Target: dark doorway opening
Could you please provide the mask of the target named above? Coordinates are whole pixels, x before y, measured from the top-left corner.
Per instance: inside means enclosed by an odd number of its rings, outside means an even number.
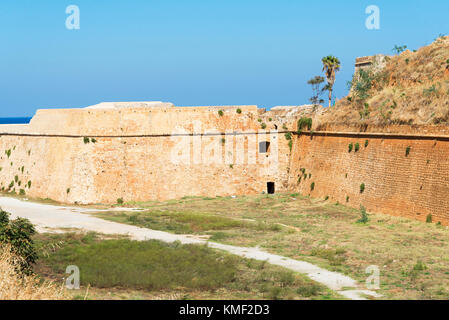
[[[267,182],[267,193],[270,194],[275,194],[275,183],[273,182]]]
[[[270,142],[266,141],[262,142],[260,142],[259,145],[259,153],[267,153],[269,152]]]

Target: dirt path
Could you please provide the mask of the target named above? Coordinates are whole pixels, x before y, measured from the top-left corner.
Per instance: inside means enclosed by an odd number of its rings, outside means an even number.
[[[337,292],[348,299],[364,299],[363,295],[381,297],[376,292],[362,289],[356,280],[342,274],[326,270],[307,262],[295,260],[281,256],[268,253],[256,248],[247,248],[228,245],[207,241],[198,237],[186,235],[179,235],[108,221],[92,216],[88,213],[99,212],[103,210],[42,204],[5,197],[0,197],[0,207],[11,214],[13,219],[17,217],[27,218],[35,225],[38,232],[65,232],[71,229],[78,229],[108,234],[128,235],[131,239],[143,241],[153,239],[168,242],[179,241],[184,244],[203,244],[207,243],[209,247],[225,251],[243,257],[267,262],[304,274],[315,281],[324,285]],[[140,209],[119,209],[123,211]]]

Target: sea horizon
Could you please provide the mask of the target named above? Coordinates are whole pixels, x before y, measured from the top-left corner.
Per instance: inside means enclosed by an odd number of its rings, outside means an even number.
[[[28,124],[32,118],[33,117],[0,117],[0,124]]]

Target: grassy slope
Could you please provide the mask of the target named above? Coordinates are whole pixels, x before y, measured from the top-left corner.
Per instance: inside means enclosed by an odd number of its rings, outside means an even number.
[[[446,124],[449,120],[449,37],[438,39],[433,43],[414,52],[408,50],[397,56],[390,58],[385,69],[372,82],[372,88],[369,92],[369,98],[364,101],[356,102],[355,94],[350,94],[352,101],[344,98],[337,102],[336,106],[317,119],[319,129],[331,124],[357,125],[364,124],[377,125],[400,124]],[[365,113],[365,103],[369,104],[367,108],[368,113],[362,119],[360,112]]]
[[[370,221],[366,224],[359,224],[360,212],[327,201],[302,198],[296,194],[281,194],[273,196],[258,196],[231,198],[187,198],[178,201],[141,203],[135,203],[131,205],[145,207],[147,211],[136,213],[113,212],[99,214],[99,216],[110,220],[174,232],[202,234],[211,236],[211,240],[241,246],[259,246],[270,252],[314,263],[329,269],[345,273],[363,282],[366,278],[365,269],[370,265],[378,265],[381,269],[381,292],[386,298],[427,299],[449,299],[449,278],[448,259],[449,232],[446,227],[380,214],[370,214]],[[210,220],[217,221],[217,216],[222,223],[210,224]],[[203,217],[204,225],[198,217]],[[231,221],[239,222],[236,226]]]
[[[195,245],[167,244],[157,241],[146,241],[140,242],[123,239],[104,240],[93,234],[83,235],[68,234],[64,235],[40,235],[36,238],[39,247],[40,259],[36,271],[44,277],[58,279],[64,278],[67,265],[77,265],[80,269],[82,290],[70,292],[77,298],[84,298],[86,294],[86,286],[89,286],[88,298],[95,299],[254,299],[332,299],[339,298],[334,293],[299,274],[261,262],[241,258],[201,246]]]

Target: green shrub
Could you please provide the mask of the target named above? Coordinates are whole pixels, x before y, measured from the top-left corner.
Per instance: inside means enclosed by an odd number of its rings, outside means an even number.
[[[97,141],[95,138],[91,138],[91,142],[94,143],[98,142]]]
[[[353,147],[353,143],[350,143],[348,146],[348,152],[351,153],[353,149],[354,145]]]
[[[6,156],[7,154],[8,160],[11,155],[11,149],[7,150],[5,152]]]
[[[358,152],[360,148],[360,147],[359,143],[356,143],[354,148],[355,152]]]
[[[83,140],[84,143],[87,144],[91,141],[90,140],[88,137],[84,137]]]
[[[285,136],[286,140],[292,140],[292,133],[290,132],[286,133],[285,132]]]
[[[31,181],[28,181],[28,188],[30,189],[32,184]]]
[[[239,107],[236,111],[237,114],[241,114],[242,112],[242,111]]]
[[[124,202],[123,198],[118,198],[117,200],[117,204],[121,205],[125,203]]]
[[[312,118],[303,117],[298,120],[297,125],[298,133],[301,133],[302,131],[305,127],[309,130],[313,129],[312,128]]]
[[[288,142],[289,150],[292,151],[293,143],[293,141],[291,140]]]
[[[262,123],[261,126],[262,129],[266,129],[267,127],[268,126],[264,123]]]
[[[329,198],[329,196],[326,196],[325,199],[326,202]]]
[[[314,191],[315,187],[315,182],[312,182],[310,187],[311,191]]]
[[[360,186],[360,192],[361,194],[364,193],[365,189],[365,185],[363,182]]]
[[[364,145],[365,147],[366,148],[367,148],[369,144],[369,140],[366,140]]]
[[[22,196],[26,194],[24,189],[20,189],[19,191],[19,195],[23,195]]]
[[[224,111],[223,110],[219,110],[218,113],[221,118],[224,114]]]
[[[348,195],[346,198],[346,202],[348,203],[350,199],[350,197]]]
[[[426,223],[432,223],[432,215],[430,214],[428,214],[426,218]]]
[[[11,251],[21,258],[17,263],[17,267],[19,271],[25,274],[32,274],[32,267],[37,259],[37,255],[32,237],[36,232],[33,225],[26,219],[20,218],[10,221],[8,213],[0,209],[0,244],[11,246]]]
[[[411,149],[411,148],[409,145],[406,149],[406,152],[405,153],[406,157],[409,156]]]
[[[66,191],[67,194],[69,194],[71,190],[70,188],[67,188]]]
[[[360,210],[361,218],[356,222],[360,223],[365,224],[369,222],[369,218],[367,212],[366,213],[366,208],[364,206],[360,206]]]

